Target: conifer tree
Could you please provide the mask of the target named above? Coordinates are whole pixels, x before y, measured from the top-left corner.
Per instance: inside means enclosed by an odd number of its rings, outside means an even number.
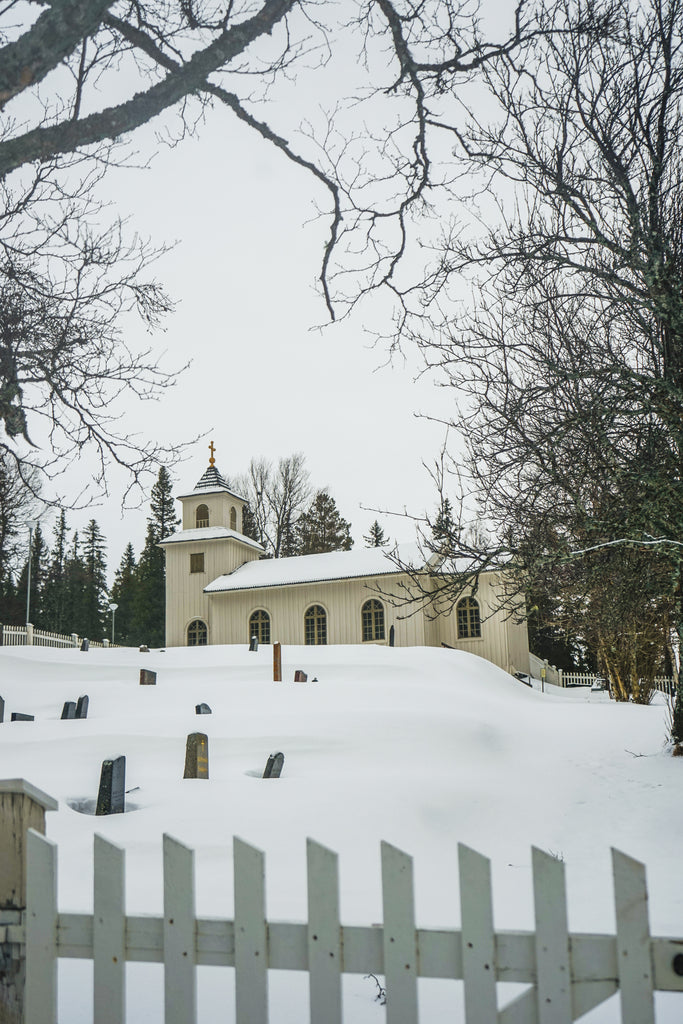
[[[66,601],[66,570],[68,531],[65,513],[62,509],[53,531],[53,543],[46,572],[43,599],[43,614],[45,622],[45,628],[57,632],[65,633],[71,631],[71,625],[67,620],[65,615]]]
[[[180,521],[175,513],[170,474],[163,466],[151,494],[151,515],[148,520],[145,542],[136,571],[136,588],[134,602],[134,625],[131,633],[150,646],[163,646],[165,639],[165,559],[163,551],[157,544],[173,532]]]
[[[386,547],[390,541],[386,536],[383,529],[376,519],[371,526],[367,535],[364,535],[363,539],[366,547]]]
[[[107,624],[108,606],[105,549],[105,543],[97,522],[92,518],[86,528],[83,541],[83,562],[85,571],[84,616],[83,635],[98,640],[107,635]]]
[[[446,553],[453,550],[457,541],[458,528],[454,522],[451,503],[448,498],[442,498],[435,518],[428,523],[431,528],[431,537],[428,544],[435,552]]]
[[[298,543],[297,548],[299,554],[309,554],[336,551],[349,551],[354,544],[350,534],[351,524],[342,518],[334,500],[326,489],[317,492],[309,508],[301,514],[297,524]]]
[[[64,614],[68,632],[73,632],[83,636],[89,635],[84,628],[87,624],[86,601],[86,571],[81,552],[79,533],[75,531],[66,557],[64,571]]]
[[[115,615],[114,623],[115,627],[115,642],[123,646],[131,646],[139,644],[140,639],[135,629],[135,613],[137,584],[136,565],[133,546],[130,542],[126,547],[115,575],[114,582],[111,589],[111,600],[118,605]]]
[[[30,620],[35,627],[47,628],[43,610],[43,595],[47,568],[48,550],[41,531],[40,524],[38,524],[32,534],[32,541],[30,553],[31,566],[30,601]],[[28,577],[28,560],[22,568],[17,587],[17,598],[22,608],[26,608]]]

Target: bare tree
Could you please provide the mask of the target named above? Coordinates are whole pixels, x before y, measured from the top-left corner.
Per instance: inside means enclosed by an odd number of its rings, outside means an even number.
[[[295,554],[297,545],[296,524],[311,494],[308,471],[305,466],[305,458],[302,453],[295,453],[291,456],[280,458],[276,466],[270,461],[263,458],[252,459],[247,474],[237,478],[231,485],[247,499],[256,537],[265,547],[271,558]]]

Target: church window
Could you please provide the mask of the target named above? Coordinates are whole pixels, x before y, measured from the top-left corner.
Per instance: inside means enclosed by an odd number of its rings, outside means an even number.
[[[196,528],[204,528],[209,526],[209,510],[207,504],[200,504],[196,510]]]
[[[319,605],[312,605],[306,610],[304,618],[304,636],[306,645],[323,645],[327,644],[327,616],[323,607]]]
[[[364,603],[361,611],[362,617],[362,641],[372,641],[383,640],[385,637],[384,608],[381,602],[375,599],[371,599]]]
[[[203,553],[190,554],[190,573],[204,573],[204,553]]]
[[[230,529],[237,531],[237,513],[236,509],[233,505],[230,510]]]
[[[466,597],[460,600],[456,607],[457,625],[458,639],[464,639],[481,637],[481,627],[480,612],[478,603],[474,598]]]
[[[187,631],[187,646],[194,646],[207,645],[208,641],[208,632],[206,624],[201,620],[194,620],[189,624]]]
[[[249,640],[255,636],[259,643],[266,644],[270,644],[270,616],[265,610],[260,609],[253,612],[249,620]]]

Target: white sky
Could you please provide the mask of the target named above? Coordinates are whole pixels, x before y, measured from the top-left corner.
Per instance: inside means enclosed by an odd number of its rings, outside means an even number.
[[[327,204],[326,195],[310,175],[238,122],[228,110],[217,106],[196,133],[172,149],[154,142],[160,119],[133,136],[142,163],[151,152],[158,151],[149,168],[114,171],[106,179],[107,194],[133,230],[159,244],[177,243],[157,264],[157,275],[179,306],[166,322],[164,334],[148,339],[137,325],[128,340],[134,348],[150,343],[166,352],[165,367],[193,363],[158,403],[131,406],[122,425],[151,439],[180,444],[200,434],[208,435],[189,450],[187,461],[174,470],[177,494],[186,492],[207,466],[209,440],[214,440],[218,468],[228,477],[245,471],[252,455],[275,460],[299,450],[305,454],[314,487],[329,486],[343,516],[350,521],[356,545],[377,515],[360,505],[420,515],[436,506],[436,489],[422,463],[433,463],[443,440],[444,427],[415,417],[420,413],[448,418],[454,408],[454,394],[416,377],[420,366],[414,352],[388,366],[386,347],[372,347],[373,331],[389,332],[391,311],[385,300],[369,300],[344,323],[325,326],[329,317],[316,283],[329,221],[316,218],[316,203]],[[109,567],[112,574],[129,539],[140,553],[149,506],[121,515],[120,501],[126,482],[112,473],[109,479],[110,497],[68,517],[71,525],[80,528],[94,515],[107,538]],[[297,123],[303,82],[283,92],[278,112],[284,122]],[[401,542],[414,537],[414,525],[406,519],[378,516],[388,534]],[[75,495],[89,470],[79,462],[66,480]],[[331,68],[329,82],[349,67],[348,53],[340,68]]]

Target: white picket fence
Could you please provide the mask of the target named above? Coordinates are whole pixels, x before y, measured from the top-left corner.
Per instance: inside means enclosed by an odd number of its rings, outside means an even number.
[[[234,840],[235,920],[195,917],[193,851],[167,835],[163,841],[163,916],[126,916],[124,851],[101,837],[95,836],[93,915],[57,911],[57,846],[35,831],[27,833],[27,907],[22,935],[8,927],[6,941],[25,941],[26,969],[25,1024],[57,1024],[57,959],[82,958],[94,961],[94,1020],[99,1024],[124,1024],[126,961],[164,963],[164,1024],[196,1024],[196,965],[222,965],[235,968],[235,1024],[268,1024],[268,970],[307,971],[309,976],[310,1020],[314,1024],[342,1024],[342,974],[375,974],[385,979],[387,1024],[418,1024],[418,977],[463,980],[466,1024],[568,1024],[619,991],[623,1024],[655,1024],[654,990],[683,992],[683,939],[650,937],[645,866],[617,851],[612,852],[617,935],[568,934],[564,863],[540,850],[533,850],[534,932],[494,932],[490,861],[466,846],[459,846],[461,930],[428,930],[415,928],[412,858],[390,844],[381,845],[384,926],[354,927],[340,925],[337,854],[308,839],[308,923],[267,921],[265,906],[265,855],[239,839]],[[497,1001],[497,982],[527,983],[529,987],[500,1010]]]
[[[76,633],[64,634],[37,629],[31,625],[25,626],[0,625],[0,641],[2,646],[31,646],[64,647],[74,648],[80,647],[82,640]],[[98,648],[113,646],[106,638],[101,641],[89,640],[89,646]]]

